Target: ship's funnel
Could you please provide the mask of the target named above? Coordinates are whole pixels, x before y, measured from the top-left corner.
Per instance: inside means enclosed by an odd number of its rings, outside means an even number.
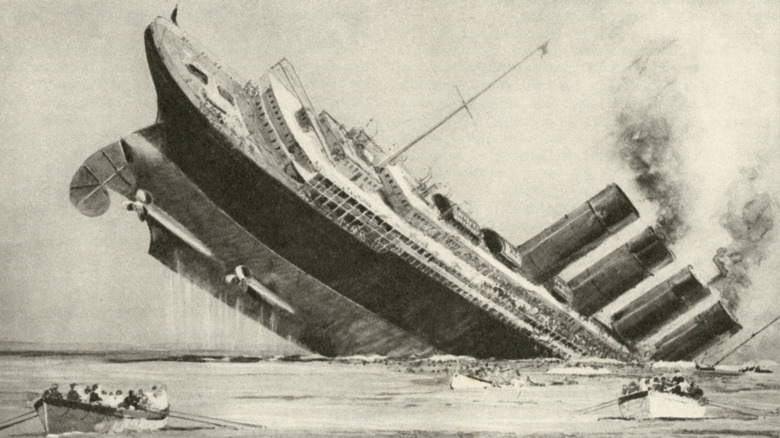
[[[638,212],[622,190],[616,184],[612,184],[551,226],[518,247],[517,251],[522,255],[522,271],[532,281],[538,284],[543,283],[559,273],[568,265],[586,254],[597,246],[610,235],[618,231],[639,217]]]
[[[571,291],[571,306],[584,316],[589,316],[601,309],[620,295],[638,284],[654,272],[672,261],[675,257],[656,235],[651,227],[647,229],[619,248],[609,254],[567,283]]]
[[[655,344],[652,359],[673,361],[680,360],[691,360],[707,348],[717,342],[738,332],[742,327],[726,309],[719,300],[708,308],[665,336]]]
[[[710,295],[710,291],[695,277],[690,266],[688,266],[653,288],[617,312],[612,317],[614,330],[624,338],[630,340],[644,339],[652,335],[661,327],[678,317],[693,306],[697,302]]]

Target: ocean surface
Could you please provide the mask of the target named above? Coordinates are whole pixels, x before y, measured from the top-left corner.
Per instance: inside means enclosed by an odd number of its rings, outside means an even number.
[[[551,360],[511,361],[479,361],[462,357],[403,358],[361,357],[330,359],[315,357],[270,358],[241,356],[237,359],[235,353],[131,352],[52,353],[48,352],[0,353],[0,421],[28,412],[43,389],[56,382],[64,389],[71,383],[99,383],[106,389],[146,388],[165,383],[173,411],[262,425],[266,428],[229,428],[171,418],[161,431],[128,433],[139,437],[229,437],[252,436],[285,437],[382,436],[419,437],[452,436],[483,437],[524,436],[581,437],[688,437],[755,436],[780,437],[780,374],[735,373],[729,374],[695,372],[690,363],[627,365],[598,361],[565,363]],[[671,375],[676,369],[697,382],[711,402],[705,420],[623,420],[615,404],[584,415],[580,411],[618,398],[624,385],[642,376]],[[505,386],[466,390],[450,389],[450,377],[454,372],[477,375]],[[32,437],[44,435],[42,424],[37,419],[0,431],[0,436]],[[529,380],[546,386],[527,386]]]

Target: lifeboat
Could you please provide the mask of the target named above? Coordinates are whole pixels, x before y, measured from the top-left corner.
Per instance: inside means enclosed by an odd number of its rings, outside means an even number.
[[[706,406],[702,404],[694,398],[678,395],[666,392],[652,391],[638,391],[619,398],[618,403],[620,411],[622,417],[628,419],[687,419],[704,418]]]
[[[42,398],[35,402],[34,407],[46,433],[51,434],[58,434],[74,432],[91,433],[118,433],[128,431],[151,431],[160,429],[166,425],[168,417],[168,411],[159,411],[124,409],[61,399]]]
[[[452,377],[450,383],[450,388],[454,390],[461,389],[486,389],[492,387],[492,382],[485,380],[472,376],[468,376],[456,373]]]

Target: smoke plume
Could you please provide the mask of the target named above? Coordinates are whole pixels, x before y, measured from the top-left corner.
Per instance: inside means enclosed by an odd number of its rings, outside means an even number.
[[[678,152],[686,130],[687,105],[678,83],[679,75],[692,68],[682,61],[686,58],[680,54],[675,40],[653,42],[645,47],[639,55],[623,73],[620,83],[615,92],[615,102],[617,110],[614,150],[635,176],[634,181],[642,194],[658,206],[656,230],[667,243],[673,243],[682,237],[687,231],[685,202],[689,189],[682,177],[684,173],[683,164]]]
[[[736,310],[743,295],[752,284],[750,274],[758,268],[768,255],[769,248],[775,238],[773,212],[771,196],[765,192],[759,191],[756,187],[756,183],[760,176],[759,172],[755,167],[741,170],[742,178],[729,186],[727,193],[729,199],[726,211],[719,217],[719,223],[729,234],[733,240],[728,246],[719,248],[713,260],[720,273],[709,283],[720,291],[730,310]]]

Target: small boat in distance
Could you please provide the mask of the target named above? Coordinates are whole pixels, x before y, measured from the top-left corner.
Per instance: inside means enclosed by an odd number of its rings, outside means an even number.
[[[763,326],[749,337],[728,352],[710,366],[703,366],[696,362],[695,365],[697,372],[714,373],[721,375],[730,375],[735,376],[745,372],[766,373],[774,373],[770,370],[761,368],[757,365],[743,367],[738,370],[727,370],[717,369],[715,367],[738,350],[780,319],[780,315],[779,315]]]
[[[738,376],[742,373],[737,370],[719,367],[713,366],[702,366],[695,362],[695,370],[698,375],[715,375],[725,377],[734,376]]]
[[[493,386],[492,382],[475,377],[471,376],[467,376],[460,374],[456,373],[452,376],[450,384],[450,388],[454,390],[457,389],[485,389],[489,388]]]
[[[618,398],[618,403],[620,411],[622,417],[628,419],[688,419],[703,418],[705,414],[706,406],[699,401],[693,398],[660,391],[638,391]]]
[[[748,366],[739,369],[740,374],[741,373],[751,372],[758,373],[773,373],[773,371],[768,369],[762,368],[758,365],[754,365],[756,366]]]
[[[42,398],[35,402],[34,407],[47,435],[73,432],[94,433],[119,433],[127,431],[150,431],[160,429],[166,425],[168,417],[168,410],[160,411],[123,409],[62,399],[48,398]]]

